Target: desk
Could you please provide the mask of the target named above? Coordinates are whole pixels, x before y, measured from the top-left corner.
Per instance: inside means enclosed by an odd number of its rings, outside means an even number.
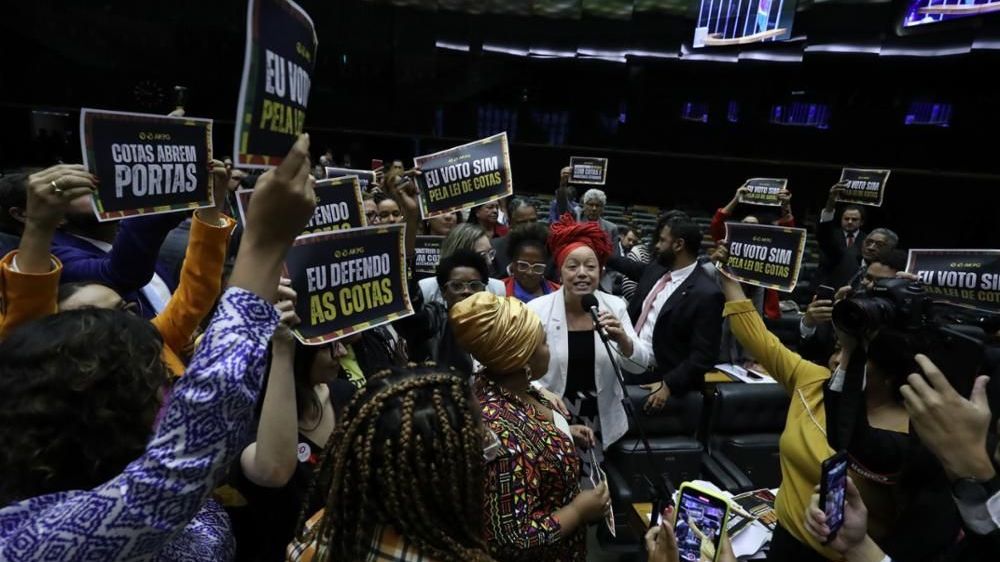
[[[632,504],[627,517],[627,523],[631,531],[642,538],[649,528],[649,523],[651,519],[651,515],[653,508],[653,503],[636,503]]]

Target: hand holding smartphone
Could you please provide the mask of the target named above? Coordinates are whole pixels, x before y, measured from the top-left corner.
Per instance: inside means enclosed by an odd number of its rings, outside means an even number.
[[[716,562],[719,558],[723,537],[729,518],[729,504],[726,499],[709,490],[704,489],[692,483],[685,483],[681,486],[675,511],[676,515],[674,526],[680,561],[685,562]]]
[[[819,505],[826,517],[826,525],[831,530],[827,539],[827,543],[833,540],[844,522],[844,518],[848,471],[848,459],[846,451],[841,451],[826,459],[822,464],[820,486]]]

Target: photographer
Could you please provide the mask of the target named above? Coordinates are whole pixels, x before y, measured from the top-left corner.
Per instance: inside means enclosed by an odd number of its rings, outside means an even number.
[[[825,389],[828,440],[832,449],[849,451],[853,471],[864,477],[858,485],[870,506],[876,497],[887,501],[885,506],[872,506],[886,527],[873,526],[873,536],[883,550],[897,560],[926,560],[943,551],[960,536],[961,519],[948,491],[948,482],[940,464],[903,423],[888,427],[878,421],[871,406],[872,396],[891,391],[896,412],[902,403],[902,388],[909,374],[919,370],[912,355],[928,346],[947,350],[941,342],[949,341],[939,327],[929,323],[931,309],[920,308],[925,302],[921,287],[901,278],[878,281],[867,294],[840,302],[834,307],[833,319],[842,348],[840,363]],[[879,493],[866,489],[865,482],[881,484]],[[943,355],[965,355],[962,349]]]
[[[945,554],[944,559],[960,562],[994,561],[1000,554],[1000,482],[996,467],[1000,462],[1000,447],[996,447],[991,461],[986,446],[989,439],[996,440],[996,435],[988,436],[991,418],[985,390],[989,377],[977,377],[969,399],[965,399],[954,389],[945,376],[926,356],[918,355],[916,361],[925,375],[911,374],[901,389],[915,429],[920,433],[924,444],[942,464],[951,482],[951,492],[962,517],[964,535],[961,541],[947,547],[947,551],[928,552],[929,557]],[[843,555],[848,562],[880,562],[888,558],[868,535],[868,511],[855,487],[849,481],[843,526],[831,542],[824,512],[818,506],[818,495],[814,495],[805,515],[806,526],[810,535]],[[929,529],[929,522],[925,521],[916,529]]]

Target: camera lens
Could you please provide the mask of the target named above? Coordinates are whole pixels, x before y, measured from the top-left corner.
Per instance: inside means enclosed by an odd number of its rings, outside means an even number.
[[[867,331],[881,327],[889,323],[893,316],[894,308],[890,300],[880,297],[863,297],[843,300],[835,305],[832,314],[834,324],[839,328],[850,334],[861,334]]]

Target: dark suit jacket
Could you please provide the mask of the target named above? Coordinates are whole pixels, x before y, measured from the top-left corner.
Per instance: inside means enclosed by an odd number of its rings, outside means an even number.
[[[672,396],[680,396],[690,390],[703,388],[704,374],[713,368],[719,355],[724,297],[716,283],[699,264],[685,281],[666,301],[657,316],[653,332],[652,345],[657,365],[655,373],[668,385]],[[667,271],[661,264],[654,262],[646,266],[635,296],[629,304],[629,315],[634,324],[641,314],[644,299]]]
[[[866,233],[857,230],[852,247],[847,248],[843,231],[840,227],[839,221],[835,219],[830,221],[818,223],[817,232],[817,240],[821,253],[820,263],[817,272],[817,284],[824,284],[838,289],[850,283],[860,270],[862,258],[861,250]]]

